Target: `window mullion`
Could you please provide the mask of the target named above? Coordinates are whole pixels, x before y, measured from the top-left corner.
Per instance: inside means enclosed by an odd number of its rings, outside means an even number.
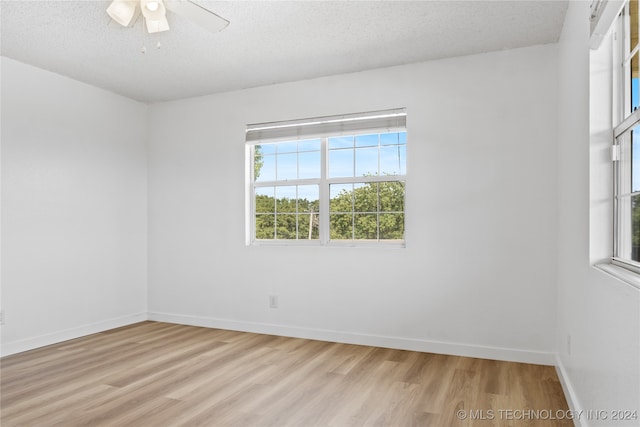
[[[333,178],[327,179],[328,184],[337,184],[360,183],[392,182],[401,181],[406,181],[406,175],[386,175],[384,176],[363,176],[355,177]]]
[[[251,217],[249,221],[248,221],[250,229],[250,234],[247,239],[249,243],[255,242],[256,238],[256,217],[257,219],[256,211],[256,207],[255,176],[255,171],[253,166],[255,157],[255,145],[251,145],[248,151],[250,156],[249,161],[251,166],[249,173],[249,178],[250,190],[250,199],[248,202],[251,213]]]
[[[253,185],[255,188],[281,186],[307,185],[320,185],[321,181],[320,179],[307,179],[295,180],[291,180],[273,181],[269,181],[257,182]]]
[[[321,173],[319,193],[320,193],[319,210],[319,237],[322,244],[326,244],[329,240],[330,236],[329,229],[330,222],[329,217],[329,185],[327,181],[328,169],[328,138],[321,138]]]
[[[621,199],[622,198],[626,198],[640,196],[640,191],[637,191],[633,192],[621,193],[617,194],[617,198]]]
[[[355,240],[355,185],[352,184],[351,197],[351,212],[352,240]],[[355,164],[355,152],[354,154],[354,166]]]

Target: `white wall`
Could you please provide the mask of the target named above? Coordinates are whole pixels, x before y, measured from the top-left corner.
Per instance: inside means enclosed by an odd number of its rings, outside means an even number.
[[[149,310],[153,319],[444,352],[516,360],[553,363],[556,305],[556,113],[557,46],[548,45],[390,68],[258,88],[150,106],[149,185]],[[245,247],[245,161],[244,132],[245,124],[392,108],[408,107],[408,139],[406,249],[290,247]],[[268,309],[268,294],[279,294],[279,309]]]
[[[146,318],[147,279],[146,272],[147,209],[146,190],[146,152],[147,106],[76,81],[2,57],[2,304],[6,321],[2,328],[2,354],[9,354]]]
[[[611,420],[611,409],[640,410],[640,291],[592,267],[592,261],[611,255],[610,245],[605,236],[610,235],[610,209],[605,206],[611,198],[602,194],[602,189],[610,190],[610,155],[603,143],[603,134],[610,135],[611,117],[609,71],[606,65],[610,58],[610,48],[605,44],[601,51],[592,53],[591,64],[592,80],[590,101],[589,12],[589,2],[570,2],[559,47],[559,112],[558,249],[558,315],[557,338],[560,370],[574,408],[589,411],[608,411],[608,420],[597,420],[585,413],[580,421],[582,426],[636,426],[639,421],[615,422]],[[591,123],[589,106],[591,102]],[[602,212],[609,212],[608,218]]]

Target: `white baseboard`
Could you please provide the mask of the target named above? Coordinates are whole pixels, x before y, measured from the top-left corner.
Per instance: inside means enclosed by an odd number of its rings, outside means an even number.
[[[403,338],[339,331],[296,327],[274,324],[248,322],[189,315],[155,312],[148,312],[148,320],[188,325],[257,333],[344,343],[443,354],[545,365],[555,365],[555,353],[456,343],[452,343],[408,338]]]
[[[577,396],[569,378],[563,363],[559,356],[556,353],[555,364],[555,368],[570,410],[574,414],[579,415],[583,413],[582,408],[577,398]],[[588,427],[585,420],[581,419],[582,417],[578,416],[574,416],[574,425],[577,427]]]
[[[2,344],[1,355],[6,356],[123,326],[147,320],[231,330],[327,341],[442,354],[535,364],[560,366],[559,376],[563,382],[563,371],[554,353],[457,343],[357,333],[351,332],[297,327],[274,324],[249,322],[189,315],[155,312],[149,312],[120,317],[36,337]],[[565,395],[570,396],[566,389]]]
[[[112,329],[147,320],[147,313],[136,314],[114,318],[52,333],[16,341],[4,343],[1,350],[1,356],[6,356],[61,342]]]

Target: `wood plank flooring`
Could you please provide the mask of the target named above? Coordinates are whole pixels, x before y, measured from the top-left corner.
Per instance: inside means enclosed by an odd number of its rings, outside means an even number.
[[[573,426],[571,421],[546,414],[569,410],[553,367],[324,342],[153,322],[144,322],[125,327],[6,357],[1,360],[0,422],[2,426],[308,426],[482,426]],[[457,411],[464,411],[465,419],[461,419]]]

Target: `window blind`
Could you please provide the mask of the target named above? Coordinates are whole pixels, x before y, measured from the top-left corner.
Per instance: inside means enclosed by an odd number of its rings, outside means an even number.
[[[334,116],[329,116],[278,122],[251,124],[246,126],[246,142],[252,143],[307,139],[319,136],[328,136],[351,135],[365,132],[378,133],[388,132],[406,128],[406,108],[395,109]]]

